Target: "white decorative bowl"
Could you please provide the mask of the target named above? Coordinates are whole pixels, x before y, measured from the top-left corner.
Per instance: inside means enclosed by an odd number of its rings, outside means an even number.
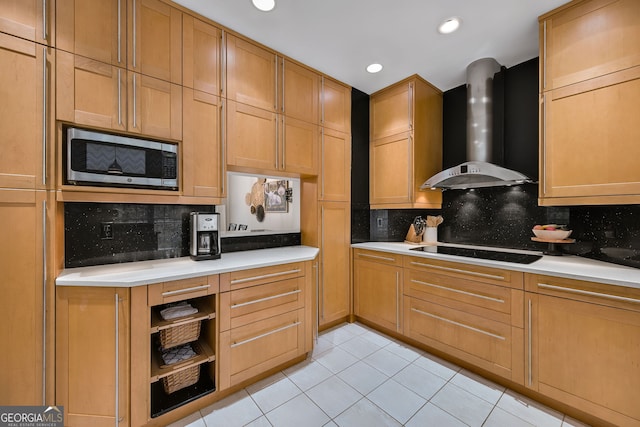
[[[553,230],[531,229],[537,238],[548,240],[561,240],[565,239],[570,236],[573,230]]]

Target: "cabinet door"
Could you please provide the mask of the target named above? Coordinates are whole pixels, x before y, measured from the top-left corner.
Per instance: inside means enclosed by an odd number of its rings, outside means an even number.
[[[282,73],[280,77],[281,99],[281,106],[280,110],[288,117],[301,120],[310,123],[318,123],[319,87],[320,76],[311,70],[285,59],[282,59]]]
[[[350,312],[350,203],[336,202],[320,202],[320,256],[321,264],[320,277],[319,322],[321,326],[346,319]]]
[[[56,114],[58,120],[84,125],[114,130],[127,130],[127,97],[126,70],[101,62],[57,50],[57,79]]]
[[[128,124],[128,131],[156,137],[178,140],[182,139],[182,87],[165,81],[137,73],[129,72],[128,77],[128,106],[128,113],[129,117]]]
[[[55,1],[29,0],[3,0],[0,4],[0,32],[4,32],[25,39],[42,44],[54,46],[55,24]]]
[[[619,426],[637,426],[640,421],[640,408],[638,404],[637,380],[640,376],[640,318],[640,313],[606,306],[545,295],[528,294],[529,315],[528,358],[529,374],[524,383],[547,396]]]
[[[413,194],[412,184],[413,164],[412,158],[413,144],[411,133],[404,133],[377,140],[372,141],[370,145],[370,204],[388,204],[411,203]]]
[[[11,188],[50,188],[52,181],[54,156],[51,149],[53,145],[52,136],[53,123],[52,108],[54,90],[52,88],[54,66],[53,59],[53,49],[5,34],[0,34],[0,61],[2,68],[0,75],[0,99],[4,100],[0,109],[0,128],[2,132],[0,139],[3,150],[0,159],[0,187]]]
[[[413,82],[407,82],[373,94],[370,100],[370,111],[371,129],[370,140],[376,140],[405,132],[411,131],[413,127],[413,99],[414,91]]]
[[[354,311],[355,315],[388,329],[398,332],[402,331],[401,315],[402,289],[402,268],[397,266],[362,260],[356,258],[354,262]]]
[[[640,156],[640,124],[636,118],[639,110],[637,101],[640,97],[640,66],[625,71],[545,93],[543,100],[543,117],[544,125],[541,148],[543,177],[540,187],[541,198],[552,198],[544,204],[588,204],[637,203],[640,199],[640,171],[636,161]]]
[[[183,86],[199,91],[215,95],[222,95],[220,66],[221,62],[221,30],[213,26],[185,14],[183,18]]]
[[[106,288],[58,287],[56,303],[56,404],[65,406],[65,422],[69,425],[114,426],[114,423],[124,426],[129,424],[128,412],[129,356],[129,289]]]
[[[42,225],[46,223],[44,203],[45,192],[30,190],[10,190],[0,189],[0,234],[6,244],[0,245],[0,268],[3,272],[2,294],[2,307],[6,318],[0,325],[0,339],[4,344],[5,351],[0,353],[0,364],[4,367],[0,371],[0,402],[4,405],[25,405],[46,404],[43,400],[43,384],[46,366],[43,357],[44,332],[43,327],[44,306],[43,297],[50,291],[43,279],[44,255],[43,249],[45,230]]]
[[[593,0],[579,3],[545,19],[541,24],[542,51],[541,56],[542,76],[541,89],[550,90],[640,65],[640,2],[633,0]]]
[[[228,99],[270,111],[276,111],[277,100],[276,96],[277,72],[276,54],[232,35],[226,35],[227,93]]]
[[[321,129],[320,159],[321,163],[320,178],[320,200],[333,201],[349,201],[351,192],[351,135],[325,128]]]
[[[323,76],[321,82],[320,117],[320,123],[323,127],[346,133],[351,133],[351,88],[343,85],[329,78]]]
[[[227,165],[265,170],[277,170],[279,162],[276,143],[277,138],[276,113],[236,102],[228,101],[227,124],[228,131],[227,142]]]
[[[303,175],[317,175],[317,169],[318,138],[319,134],[317,125],[285,116],[280,116],[281,120],[280,150],[281,162],[280,166],[282,170]]]
[[[58,24],[57,29],[57,48],[78,55],[116,66],[125,67],[126,61],[126,0],[106,0],[98,2],[91,0],[65,0],[57,2],[56,19]]]
[[[182,143],[182,187],[184,195],[199,197],[220,197],[225,193],[224,188],[225,165],[222,146],[221,133],[221,125],[222,105],[219,97],[211,94],[190,89],[185,87],[183,91],[184,111],[183,117],[184,123],[184,135]]]
[[[178,10],[159,0],[129,0],[128,20],[128,69],[148,76],[181,85],[182,81],[182,13]]]

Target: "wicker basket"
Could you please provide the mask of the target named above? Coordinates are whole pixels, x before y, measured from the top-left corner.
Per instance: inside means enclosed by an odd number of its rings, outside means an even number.
[[[170,394],[184,388],[192,385],[198,382],[200,373],[200,364],[180,371],[161,379],[164,390],[167,394]]]
[[[161,330],[159,334],[160,338],[160,344],[163,350],[194,341],[198,339],[200,333],[201,321],[196,321]]]

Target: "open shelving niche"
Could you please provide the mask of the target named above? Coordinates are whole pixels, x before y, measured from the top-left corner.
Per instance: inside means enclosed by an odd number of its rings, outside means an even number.
[[[215,391],[216,333],[216,305],[215,294],[186,301],[198,309],[198,313],[165,321],[160,314],[165,305],[151,307],[151,322],[150,335],[151,345],[150,394],[151,398],[150,413],[151,418],[155,418],[181,406]],[[159,347],[159,332],[165,329],[187,324],[193,322],[202,322],[199,336],[197,340],[190,343],[197,356],[171,365],[164,365]],[[196,383],[169,394],[165,392],[161,379],[195,366],[200,366],[199,379]]]

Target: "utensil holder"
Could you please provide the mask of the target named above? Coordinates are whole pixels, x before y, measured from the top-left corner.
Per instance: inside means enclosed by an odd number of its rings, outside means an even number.
[[[425,230],[423,237],[423,242],[428,243],[437,243],[437,227],[431,227],[427,226]]]

